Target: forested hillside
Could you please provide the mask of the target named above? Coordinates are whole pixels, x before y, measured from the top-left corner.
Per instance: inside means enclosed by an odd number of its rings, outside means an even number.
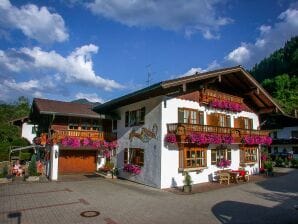
[[[280,49],[276,51],[267,58],[263,59],[260,63],[256,64],[250,72],[276,100],[283,108],[287,113],[292,115],[294,114],[294,110],[298,110],[298,36],[293,38],[285,44],[284,48]]]
[[[25,116],[29,115],[30,107],[29,100],[24,97],[20,97],[17,102],[16,102],[12,104],[8,104],[4,103],[0,104],[0,161],[9,159],[8,158],[8,151],[11,145],[12,146],[21,146],[28,145],[28,142],[20,137],[20,131],[17,127],[10,124],[9,123],[11,120]]]

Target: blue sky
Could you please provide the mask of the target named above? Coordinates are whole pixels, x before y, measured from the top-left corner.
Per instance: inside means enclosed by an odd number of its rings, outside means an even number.
[[[298,2],[287,0],[253,0],[249,1],[235,0],[162,0],[99,0],[81,1],[77,0],[19,1],[0,0],[0,101],[12,102],[20,96],[25,96],[29,98],[38,97],[68,101],[80,98],[85,98],[91,101],[105,102],[146,86],[148,71],[151,75],[150,84],[181,76],[240,64],[249,69],[263,58],[284,45],[285,41],[298,34]]]

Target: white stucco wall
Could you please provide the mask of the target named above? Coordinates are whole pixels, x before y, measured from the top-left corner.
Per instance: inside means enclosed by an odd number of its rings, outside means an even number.
[[[36,137],[36,133],[32,133],[32,128],[35,126],[31,124],[29,124],[25,122],[25,123],[22,124],[22,131],[21,135],[22,137],[27,139],[30,143],[33,143],[33,139]]]
[[[160,174],[161,156],[160,152],[162,140],[161,137],[161,97],[157,97],[146,100],[132,104],[122,107],[117,110],[117,114],[121,116],[121,120],[118,121],[117,126],[117,134],[118,142],[119,146],[117,150],[117,166],[119,170],[119,176],[127,179],[147,185],[155,187],[160,188]],[[133,175],[122,171],[124,164],[124,148],[139,148],[144,149],[144,165],[140,174],[138,175]],[[145,120],[145,124],[140,126],[129,127],[125,127],[125,111],[131,111],[140,109],[144,106],[146,111]],[[143,142],[139,139],[135,137],[130,141],[129,138],[129,133],[133,130],[140,134],[143,127],[152,130],[154,124],[158,125],[157,126],[157,139],[152,139],[148,142]]]
[[[206,114],[215,113],[213,112],[223,113],[231,115],[231,122],[232,128],[234,125],[233,119],[241,116],[246,117],[253,119],[253,129],[257,129],[259,124],[259,120],[257,115],[253,113],[244,111],[239,113],[235,113],[231,112],[227,113],[220,110],[216,110],[208,108],[204,106],[200,106],[199,103],[192,101],[165,97],[161,105],[162,109],[162,127],[161,134],[163,139],[167,133],[167,123],[178,123],[178,108],[181,107],[196,109],[201,111],[205,111],[204,116],[204,124],[206,124]],[[168,188],[176,186],[182,186],[184,177],[181,172],[178,171],[179,165],[179,152],[177,146],[167,146],[164,141],[163,141],[161,152],[161,188]],[[213,145],[209,145],[207,151],[207,168],[199,172],[194,171],[189,173],[192,177],[193,183],[201,183],[206,182],[212,180],[214,176],[214,172],[220,169],[215,165],[211,165],[211,149],[216,147]],[[233,144],[229,146],[232,150],[232,163],[229,169],[238,169],[240,162],[240,156],[239,145]],[[258,172],[259,168],[259,164],[254,164],[254,165],[244,167],[252,174]]]

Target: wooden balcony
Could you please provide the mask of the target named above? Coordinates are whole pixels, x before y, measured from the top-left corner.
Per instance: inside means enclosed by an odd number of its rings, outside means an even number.
[[[87,138],[89,138],[94,141],[98,140],[102,140],[111,141],[116,139],[116,135],[114,133],[110,133],[99,131],[81,130],[56,130],[53,137],[56,138],[57,138],[58,141],[66,137],[74,137],[82,139]]]
[[[215,100],[225,101],[232,102],[236,103],[243,104],[243,98],[231,95],[217,91],[209,89],[205,89],[200,91],[200,102],[207,104]]]
[[[228,127],[224,127],[205,125],[194,124],[178,123],[170,123],[172,124],[167,124],[167,127],[168,133],[171,133],[182,136],[186,136],[192,133],[201,133],[214,134],[218,134],[229,135],[233,137],[234,141],[234,143],[241,143],[241,141],[242,137],[247,136],[268,136],[269,132],[269,131],[258,130],[248,129],[232,128]],[[185,138],[180,138],[183,139]]]

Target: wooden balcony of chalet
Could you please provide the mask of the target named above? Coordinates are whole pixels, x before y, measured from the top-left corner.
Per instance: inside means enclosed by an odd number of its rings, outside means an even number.
[[[112,133],[105,132],[101,131],[91,130],[55,130],[53,136],[53,138],[55,138],[59,141],[65,138],[66,137],[72,137],[81,139],[81,140],[85,138],[89,138],[93,141],[101,141],[105,140],[108,141],[112,141],[116,139],[116,134]]]
[[[225,127],[206,125],[195,124],[179,123],[169,123],[171,124],[167,124],[167,129],[168,133],[172,133],[178,135],[176,136],[181,136],[180,141],[183,141],[188,134],[195,133],[216,134],[232,136],[234,140],[234,143],[241,143],[241,139],[245,136],[268,136],[269,132],[269,131],[260,130],[246,129],[237,128]]]

